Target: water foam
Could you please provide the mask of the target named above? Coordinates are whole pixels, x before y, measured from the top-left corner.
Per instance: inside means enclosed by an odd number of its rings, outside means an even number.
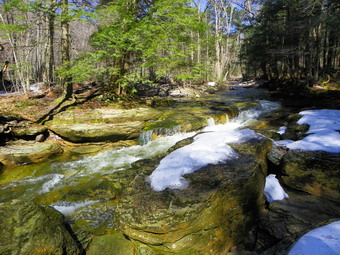
[[[40,194],[49,192],[51,190],[59,183],[64,179],[64,175],[58,174],[50,174],[49,177],[51,177],[51,180],[48,181],[43,184],[41,190],[39,192]]]
[[[67,216],[71,215],[73,212],[80,208],[100,202],[98,201],[86,201],[88,200],[81,202],[59,202],[55,204],[51,205],[51,206],[64,215]]]

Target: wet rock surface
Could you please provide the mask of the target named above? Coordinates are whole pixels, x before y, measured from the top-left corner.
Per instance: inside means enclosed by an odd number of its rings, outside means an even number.
[[[225,164],[208,166],[192,174],[185,176],[190,182],[189,187],[183,190],[166,190],[162,192],[155,192],[145,180],[154,168],[150,167],[143,167],[143,162],[139,166],[144,170],[141,174],[137,175],[123,194],[121,200],[117,205],[115,219],[117,221],[118,229],[133,241],[138,250],[147,250],[152,254],[169,254],[173,253],[182,254],[222,254],[234,246],[243,244],[246,236],[264,203],[263,194],[264,181],[266,171],[264,161],[266,152],[270,147],[270,142],[265,139],[254,139],[243,145],[237,145],[240,161],[229,161]],[[257,151],[257,155],[250,153],[249,147],[253,147],[252,152]],[[136,254],[145,254],[141,252]]]
[[[34,202],[46,205],[60,202],[71,203],[92,200],[96,203],[77,209],[67,217],[67,222],[71,223],[71,236],[57,233],[46,230],[45,235],[49,243],[41,254],[48,254],[48,249],[54,250],[49,254],[59,254],[59,243],[67,254],[80,254],[82,249],[86,249],[86,254],[105,254],[113,251],[119,254],[218,254],[286,254],[292,245],[298,238],[309,230],[340,218],[339,197],[339,154],[316,152],[289,151],[283,148],[274,148],[267,154],[272,144],[267,139],[263,138],[243,144],[231,145],[239,154],[238,160],[215,166],[211,165],[184,177],[191,182],[186,190],[166,190],[162,192],[154,192],[145,180],[159,164],[160,159],[171,151],[191,143],[192,139],[183,140],[164,154],[154,158],[135,162],[129,170],[95,174],[94,179],[86,177],[80,183],[61,187],[35,197]],[[213,117],[216,123],[224,123],[227,115],[233,118],[238,112],[238,108],[254,106],[254,101],[245,104],[223,103],[210,100],[195,102],[195,106],[202,106],[203,110],[198,110],[189,107],[189,103],[183,102],[185,107],[175,109],[174,114],[157,111],[149,114],[132,110],[114,111],[101,109],[99,115],[95,109],[82,113],[74,110],[56,115],[49,125],[65,126],[65,133],[77,125],[88,124],[87,128],[93,132],[86,141],[94,141],[91,136],[100,132],[96,125],[101,124],[103,128],[111,131],[123,123],[133,123],[130,135],[141,131],[147,122],[144,130],[152,129],[161,135],[167,133],[166,128],[181,125],[184,131],[195,130],[206,125],[207,116]],[[308,127],[296,125],[299,116],[277,111],[250,126],[256,131],[274,139],[302,139]],[[264,209],[263,187],[265,176],[269,173],[277,173],[290,198],[286,200],[270,204],[269,210]],[[35,226],[26,233],[25,242],[37,242],[33,235],[45,240],[36,230],[41,228]],[[22,218],[40,217],[39,210],[30,205],[24,211]],[[11,182],[2,193],[1,202],[17,196],[11,190]],[[4,226],[11,217],[24,209],[14,209],[5,215]],[[0,160],[0,170],[12,160],[14,154],[10,152],[4,162]],[[35,160],[17,156],[19,164],[35,162]],[[288,126],[287,132],[282,136],[276,133],[281,125]],[[5,235],[12,233],[17,234],[14,228],[9,229],[6,225],[4,239],[11,239]],[[30,176],[35,169],[29,168],[18,179]],[[39,143],[29,142],[25,152],[30,151]],[[22,244],[8,244],[3,241],[0,247],[18,247]],[[3,125],[0,129],[1,136],[11,129]],[[81,146],[72,154],[85,155]],[[61,216],[54,211],[52,216],[48,216],[50,221]],[[85,134],[77,134],[74,141],[82,140]],[[11,202],[4,202],[0,206],[4,208]],[[156,122],[151,124],[149,120],[159,118]],[[105,140],[113,136],[105,134]],[[55,230],[60,228],[56,225],[52,225]],[[122,136],[118,139],[132,138]],[[34,205],[40,208],[50,207]],[[94,154],[101,150],[94,149]],[[24,186],[21,192],[26,192]],[[11,254],[5,250],[4,254]]]
[[[40,162],[45,160],[54,155],[57,155],[63,152],[62,148],[58,144],[51,141],[43,142],[40,143],[32,141],[18,141],[12,142],[4,146],[0,147],[0,162],[4,165],[13,165],[29,163]]]
[[[257,242],[255,248],[258,254],[273,255],[271,254],[285,255],[288,253],[292,245],[303,235],[310,230],[334,221],[339,220],[340,216],[340,206],[336,203],[323,198],[311,195],[307,193],[293,190],[286,188],[286,190],[289,195],[289,199],[275,202],[270,205],[269,210],[264,210],[260,215],[257,233]]]

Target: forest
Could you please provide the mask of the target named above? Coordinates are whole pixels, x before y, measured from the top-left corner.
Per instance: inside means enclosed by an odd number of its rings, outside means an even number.
[[[30,91],[30,85],[41,82],[47,85],[58,84],[63,86],[64,97],[71,98],[74,84],[97,84],[101,86],[103,94],[109,97],[134,93],[136,84],[156,84],[162,79],[184,86],[194,86],[209,81],[222,83],[231,78],[240,77],[244,79],[263,78],[278,86],[288,84],[297,87],[309,87],[321,82],[338,82],[339,50],[340,4],[335,0],[155,0],[2,0],[0,8],[0,39],[1,91],[15,91],[26,92]]]

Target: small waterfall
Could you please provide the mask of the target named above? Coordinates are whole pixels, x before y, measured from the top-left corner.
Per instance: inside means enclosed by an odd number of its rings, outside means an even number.
[[[153,140],[153,136],[171,136],[180,132],[180,125],[178,125],[171,128],[164,128],[166,127],[157,128],[143,132],[140,134],[139,139],[139,144],[141,145],[145,145],[147,144]]]
[[[139,144],[141,145],[145,145],[153,140],[152,139],[153,130],[147,130],[149,131],[142,132],[139,137]]]

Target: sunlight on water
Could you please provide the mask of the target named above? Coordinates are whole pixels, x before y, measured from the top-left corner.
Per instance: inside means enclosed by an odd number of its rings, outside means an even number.
[[[161,138],[155,141],[149,143],[143,146],[139,145],[121,149],[117,150],[112,150],[106,151],[95,156],[89,157],[81,160],[64,163],[56,164],[52,166],[57,172],[57,169],[64,169],[65,171],[72,172],[78,175],[86,175],[96,173],[100,173],[104,174],[108,171],[118,170],[125,169],[130,167],[132,163],[142,159],[149,158],[161,153],[165,152],[172,146],[179,141],[194,135],[196,133],[179,133],[175,135]]]
[[[12,182],[0,188],[0,194],[3,199],[14,198],[21,198],[32,199],[36,195],[43,194],[63,187],[76,185],[81,177],[95,174],[104,175],[129,168],[131,164],[139,160],[153,157],[154,156],[165,152],[171,147],[179,141],[192,136],[196,134],[193,132],[190,133],[178,133],[172,136],[163,137],[157,140],[150,142],[143,146],[139,145],[120,149],[109,150],[98,154],[94,156],[74,161],[58,163],[59,162],[53,163],[49,166],[42,164],[45,174],[45,175],[33,177],[29,176],[17,181]],[[39,168],[38,172],[38,173],[42,172]],[[16,193],[12,193],[14,188]],[[37,169],[40,166],[37,163]]]

